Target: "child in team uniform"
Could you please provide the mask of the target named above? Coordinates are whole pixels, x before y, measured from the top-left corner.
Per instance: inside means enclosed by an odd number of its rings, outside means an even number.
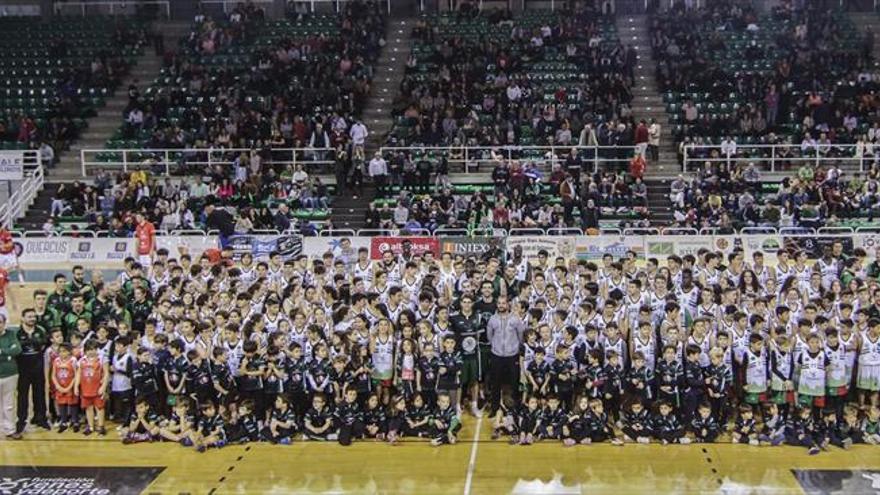
[[[380,404],[379,397],[374,394],[370,394],[365,402],[364,413],[365,437],[369,438],[373,438],[379,441],[384,440],[387,430],[387,418],[385,408]]]
[[[439,358],[438,378],[436,387],[438,398],[441,394],[446,393],[452,401],[453,405],[457,408],[459,403],[458,398],[458,390],[460,386],[460,375],[463,364],[463,359],[460,352],[455,349],[456,345],[455,338],[451,336],[447,336],[443,341],[444,349]]]
[[[748,444],[754,446],[760,445],[760,439],[756,421],[754,417],[754,410],[751,404],[746,403],[741,405],[739,409],[739,416],[736,421],[731,436],[732,443]]]
[[[857,386],[859,394],[859,403],[863,406],[867,404],[874,406],[880,405],[878,394],[880,390],[880,319],[871,319],[868,323],[868,329],[862,332],[858,357]]]
[[[689,425],[689,431],[693,434],[695,443],[714,443],[718,437],[721,431],[721,427],[713,414],[712,407],[709,403],[703,402],[699,406],[696,414]]]
[[[841,429],[842,421],[838,421],[837,411],[832,408],[827,408],[822,411],[822,420],[819,424],[818,430],[819,432],[819,445],[821,449],[827,450],[828,445],[832,445],[841,448],[845,450],[850,448],[854,442],[849,436],[843,435]]]
[[[123,438],[122,442],[126,444],[147,442],[151,442],[158,435],[160,418],[151,410],[148,402],[144,399],[141,399],[136,402],[135,409],[135,413],[126,427],[122,432]]]
[[[245,400],[238,404],[233,415],[233,421],[228,430],[228,439],[230,443],[238,443],[257,442],[262,440],[260,424],[254,412],[254,405],[252,400]]]
[[[143,347],[139,347],[137,353],[137,358],[132,370],[131,381],[134,392],[135,402],[143,400],[147,402],[151,410],[155,415],[159,410],[159,404],[158,383],[156,379],[156,369],[152,362],[152,353],[149,348]]]
[[[219,415],[213,403],[209,402],[201,406],[201,417],[198,421],[198,426],[194,433],[192,442],[198,452],[204,452],[209,448],[222,448],[226,443],[225,423],[220,415]]]
[[[776,339],[776,344],[770,352],[770,381],[772,397],[772,402],[778,407],[779,413],[783,422],[788,418],[789,412],[795,401],[794,385],[793,380],[794,366],[793,355],[791,351],[791,340],[785,335],[779,335]]]
[[[651,423],[651,428],[654,438],[658,440],[664,445],[671,443],[677,443],[686,444],[690,443],[690,440],[685,434],[684,430],[675,414],[673,414],[673,408],[671,404],[667,402],[660,402],[658,406],[658,411],[653,417]],[[698,349],[696,356],[700,355]]]
[[[752,334],[749,338],[749,348],[744,352],[742,365],[745,372],[744,387],[745,395],[743,400],[744,404],[749,405],[749,409],[754,415],[754,408],[759,407],[767,401],[767,391],[769,387],[768,366],[767,354],[764,348],[764,341],[762,336],[758,334]]]
[[[316,393],[312,399],[312,405],[304,415],[303,424],[303,431],[305,439],[324,441],[337,439],[334,423],[333,415],[330,409],[326,404],[326,400],[324,394]]]
[[[622,416],[622,431],[624,436],[624,440],[628,442],[636,442],[642,444],[648,444],[652,435],[650,424],[650,416],[642,401],[635,400],[631,402],[627,412]]]
[[[860,427],[865,443],[872,445],[876,445],[880,444],[880,407],[876,406],[868,406],[865,417],[862,421]]]
[[[798,402],[801,407],[812,407],[816,415],[825,405],[826,379],[826,369],[828,365],[828,359],[823,349],[818,335],[812,333],[807,340],[808,348],[799,357],[797,361],[799,369],[798,390]]]
[[[431,416],[430,425],[431,446],[437,446],[445,444],[455,444],[457,441],[457,433],[461,428],[461,424],[455,407],[452,403],[449,395],[441,392],[438,396],[437,401],[437,407]]]
[[[182,397],[175,402],[170,415],[166,421],[161,422],[158,435],[161,439],[174,442],[178,442],[185,446],[191,446],[193,443],[193,438],[195,434],[195,429],[197,425],[195,416],[192,411],[192,404],[190,398]]]
[[[405,436],[420,437],[424,437],[428,435],[429,422],[431,412],[429,407],[424,400],[421,394],[416,394],[406,412],[406,425],[404,429]]]
[[[791,415],[787,423],[785,436],[787,445],[800,446],[808,448],[809,454],[814,455],[819,453],[818,436],[818,431],[813,417],[811,405],[804,407],[799,407],[795,413]]]
[[[777,446],[785,442],[786,418],[780,413],[780,406],[774,402],[770,402],[765,405],[761,430],[761,436],[767,440],[773,446]]]
[[[724,351],[719,347],[714,347],[710,352],[710,365],[704,370],[707,396],[712,407],[712,415],[722,424],[726,424],[728,417],[728,405],[731,396],[730,392],[733,381],[733,374],[730,365],[724,361]]]
[[[422,354],[419,358],[416,372],[417,376],[416,387],[416,392],[412,398],[404,398],[410,400],[414,400],[416,395],[421,395],[425,401],[431,401],[436,402],[437,389],[436,391],[438,373],[440,366],[439,358],[435,354],[435,350],[433,344],[425,344],[422,350]]]
[[[511,444],[531,445],[538,434],[541,423],[541,411],[539,407],[539,399],[535,396],[530,396],[526,400],[515,413],[514,418],[514,426],[511,432],[517,435],[511,435]]]
[[[614,445],[619,446],[623,445],[623,441],[615,436],[612,424],[611,416],[604,411],[603,401],[596,399],[592,399],[589,404],[590,411],[586,420],[586,426],[588,443],[597,443],[607,441]]]
[[[563,426],[566,422],[568,415],[561,405],[561,399],[554,394],[550,394],[546,399],[547,404],[541,416],[540,435],[541,439],[561,440]]]
[[[826,371],[827,406],[836,411],[838,418],[842,419],[844,404],[849,391],[849,385],[852,377],[846,375],[846,347],[840,343],[837,329],[828,329],[824,332],[826,337],[825,342],[824,351],[827,357],[828,365]]]
[[[51,363],[52,388],[54,396],[54,402],[58,413],[59,421],[58,432],[62,434],[72,423],[74,431],[78,431],[79,420],[78,415],[78,391],[76,386],[77,364],[76,358],[72,356],[70,344],[62,343],[58,349],[58,355]]]
[[[621,401],[624,391],[624,371],[620,361],[620,357],[616,351],[611,350],[606,352],[607,362],[603,370],[604,377],[603,390],[603,396],[604,404],[615,421],[619,418],[619,414]],[[591,400],[591,410],[593,408]]]
[[[77,367],[76,387],[79,391],[80,404],[86,415],[87,426],[83,433],[88,436],[94,431],[101,435],[106,435],[106,430],[104,424],[105,404],[104,397],[109,379],[109,366],[98,356],[98,342],[91,340],[84,344],[85,354],[80,360]]]
[[[267,426],[263,429],[262,436],[273,444],[290,445],[297,430],[296,418],[287,398],[282,395],[278,395],[275,399],[274,404]]]
[[[632,366],[626,376],[626,387],[630,400],[647,401],[652,398],[653,382],[654,381],[653,370],[647,367],[644,354],[640,351],[636,351],[632,357]]]
[[[657,388],[657,400],[668,402],[676,407],[680,407],[679,389],[683,376],[683,369],[681,363],[677,358],[676,347],[672,345],[664,346],[662,359],[657,364],[657,369],[655,373],[655,377]]]

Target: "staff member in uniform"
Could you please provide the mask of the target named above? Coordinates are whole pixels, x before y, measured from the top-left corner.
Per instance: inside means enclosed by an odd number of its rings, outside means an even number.
[[[6,317],[0,313],[0,427],[8,439],[20,440],[22,436],[16,429],[14,412],[15,402],[15,393],[18,381],[18,367],[16,358],[21,352],[21,347],[15,330],[8,329],[6,325]]]
[[[487,334],[490,345],[490,384],[492,415],[499,409],[502,393],[502,388],[506,385],[510,387],[515,400],[518,391],[519,369],[519,356],[526,326],[521,319],[510,313],[509,303],[506,297],[498,297],[496,312],[489,320],[487,327]]]
[[[46,409],[45,382],[43,355],[48,339],[46,331],[36,323],[36,313],[34,309],[28,308],[22,311],[22,323],[17,332],[21,352],[17,359],[19,372],[17,413],[18,417],[17,428],[18,433],[24,432],[29,414],[29,402],[33,402],[34,410],[32,423],[45,429],[50,429],[47,419]],[[76,299],[81,299],[82,295],[76,295]]]

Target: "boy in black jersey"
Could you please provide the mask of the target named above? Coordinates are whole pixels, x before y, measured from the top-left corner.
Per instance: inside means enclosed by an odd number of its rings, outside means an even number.
[[[720,433],[721,429],[716,419],[712,413],[712,408],[710,404],[704,402],[699,405],[696,414],[689,425],[689,430],[693,433],[695,442],[700,443],[714,443]]]
[[[680,407],[679,389],[683,378],[684,373],[682,365],[676,357],[676,347],[672,345],[666,345],[663,350],[663,357],[656,365],[655,377],[658,391],[657,396],[658,400],[668,402],[672,404],[676,407]]]
[[[636,400],[631,403],[627,411],[622,418],[624,440],[628,442],[636,442],[642,444],[650,443],[650,438],[652,435],[650,423],[650,417],[642,402]]]
[[[350,383],[348,379],[349,377],[346,371],[346,357],[342,355],[337,355],[332,360],[332,364],[329,370],[330,390],[337,403],[342,401],[344,394]]]
[[[457,434],[461,427],[460,420],[457,413],[456,408],[452,403],[449,394],[440,392],[438,395],[437,402],[437,407],[431,417],[430,424],[431,445],[436,446],[447,444],[455,444],[457,440]]]
[[[173,359],[168,348],[168,337],[164,334],[157,334],[153,340],[153,348],[152,353],[156,376],[156,380],[158,387],[158,407],[155,412],[166,416],[170,413],[168,388],[165,382],[165,372],[169,364]]]
[[[737,443],[748,444],[754,446],[760,445],[760,441],[756,421],[754,418],[754,412],[750,404],[742,404],[739,409],[739,416],[736,421],[731,437],[733,443]]]
[[[168,350],[170,359],[165,363],[164,372],[164,382],[169,404],[171,407],[175,404],[180,395],[184,394],[185,378],[189,365],[183,353],[183,343],[177,339],[169,344]]]
[[[590,399],[599,398],[603,397],[604,384],[606,379],[604,367],[601,363],[602,351],[598,350],[593,350],[588,353],[586,366],[583,367],[580,373],[580,377],[584,384],[586,392],[586,396]]]
[[[195,416],[193,413],[191,400],[184,396],[179,398],[176,402],[167,420],[162,421],[158,432],[159,438],[169,441],[178,442],[185,446],[191,446],[197,425]]]
[[[614,445],[618,446],[623,445],[623,441],[615,437],[613,429],[611,425],[611,418],[604,410],[603,402],[598,399],[592,399],[589,404],[590,411],[586,418],[586,427],[588,434],[589,443],[603,442],[609,440]]]
[[[561,399],[554,394],[550,394],[547,398],[547,407],[542,411],[541,424],[539,431],[541,439],[551,439],[560,440],[562,436],[562,427],[566,424],[568,417],[566,410],[561,407]]]
[[[323,394],[317,393],[312,399],[312,407],[308,409],[304,416],[303,424],[304,438],[311,440],[334,440],[337,438],[334,423],[333,413],[326,404],[326,400]]]
[[[339,429],[338,438],[339,445],[349,446],[355,438],[363,438],[364,432],[363,413],[357,402],[357,391],[353,389],[346,390],[343,402],[337,407],[334,413],[335,422]]]
[[[605,378],[603,386],[603,391],[604,409],[608,409],[608,413],[616,421],[619,417],[620,404],[624,389],[624,371],[620,362],[620,357],[616,351],[611,350],[607,352],[607,362],[603,370]],[[591,410],[593,408],[591,400]]]
[[[229,410],[231,405],[236,402],[236,389],[235,382],[228,365],[228,355],[226,349],[219,347],[215,347],[212,352],[213,358],[211,362],[211,381],[213,386],[216,399],[221,415]]]
[[[435,354],[435,350],[433,345],[429,343],[423,346],[422,354],[418,361],[416,372],[417,376],[416,385],[416,390],[423,398],[428,403],[436,403],[436,389],[438,374],[440,363],[439,359]]]
[[[686,359],[684,365],[684,374],[682,392],[683,400],[682,419],[688,423],[693,417],[698,404],[705,401],[705,386],[702,368],[700,366],[699,359],[701,352],[700,346],[692,345],[688,345],[686,349]]]
[[[556,358],[550,367],[550,385],[563,407],[570,407],[573,397],[575,370],[574,364],[569,358],[570,348],[560,344],[556,348]]]
[[[148,402],[144,398],[137,401],[134,414],[122,432],[123,440],[121,441],[125,444],[147,442],[151,442],[156,436],[159,430],[158,425],[160,418],[151,410]]]
[[[405,436],[423,437],[428,435],[429,424],[431,411],[430,408],[423,399],[422,395],[417,393],[414,397],[411,404],[407,409],[406,416],[406,424],[404,428],[404,432]]]
[[[200,407],[202,415],[198,422],[198,427],[195,433],[193,442],[198,452],[203,452],[208,448],[219,448],[225,445],[226,441],[224,420],[219,416],[213,403],[209,402]]]
[[[647,401],[651,399],[653,395],[653,371],[647,368],[644,354],[640,351],[633,353],[632,363],[632,367],[626,375],[626,387],[629,397],[635,400],[642,401]]]
[[[374,438],[380,441],[384,440],[387,430],[387,419],[385,409],[380,405],[379,397],[375,394],[370,394],[367,398],[363,414],[365,427],[364,430],[366,438]]]
[[[287,358],[284,362],[284,369],[286,376],[284,383],[285,393],[295,413],[298,417],[302,417],[306,412],[308,408],[308,397],[306,385],[306,376],[308,369],[308,365],[303,355],[301,344],[294,342],[289,345],[288,349]]]
[[[460,386],[460,376],[463,363],[463,359],[461,354],[455,347],[455,338],[451,336],[447,336],[443,341],[444,350],[440,355],[440,365],[438,369],[438,376],[437,387],[438,399],[441,394],[446,393],[451,399],[457,411],[458,403],[458,390]]]
[[[263,378],[265,374],[266,366],[264,359],[257,354],[257,342],[250,340],[244,342],[242,349],[244,353],[239,365],[239,395],[242,400],[251,400],[254,404],[254,412],[260,420],[265,420],[267,416],[266,406],[263,402]]]
[[[268,407],[275,404],[275,399],[279,396],[283,395],[284,389],[285,370],[283,366],[281,349],[278,346],[270,344],[267,348],[265,362],[266,366],[263,385],[263,403]]]
[[[270,414],[270,418],[267,425],[263,430],[263,437],[272,443],[286,445],[290,445],[296,432],[296,419],[293,411],[286,397],[278,395],[275,400],[273,409]]]
[[[534,358],[532,362],[527,365],[525,376],[529,383],[529,394],[538,397],[542,397],[547,393],[550,382],[549,378],[551,369],[549,363],[546,362],[546,355],[544,347],[537,347],[534,352]]]
[[[213,402],[213,385],[211,381],[211,373],[208,364],[197,350],[194,349],[187,352],[187,358],[189,365],[186,374],[186,387],[187,395],[195,401],[198,408],[208,402]]]
[[[539,407],[539,399],[535,396],[530,396],[522,406],[518,410],[515,415],[515,430],[518,435],[517,437],[511,436],[511,443],[516,443],[520,445],[531,445],[538,433],[541,425],[541,410]]]
[[[690,443],[690,439],[686,435],[677,417],[673,413],[673,408],[671,404],[667,402],[661,402],[658,408],[658,412],[652,419],[651,425],[653,436],[664,445],[671,443],[677,443],[686,444]]]
[[[812,410],[810,406],[798,408],[795,414],[790,415],[785,434],[786,440],[786,444],[790,445],[808,447],[810,455],[815,455],[820,452],[819,443],[820,435],[812,415]]]
[[[252,400],[246,400],[238,404],[234,416],[234,423],[230,429],[228,438],[230,443],[238,443],[257,442],[262,440],[260,425],[258,420],[254,413],[254,404]]]
[[[156,379],[156,371],[155,366],[151,363],[152,355],[149,349],[141,346],[138,350],[136,362],[132,370],[132,384],[135,394],[136,407],[139,401],[145,401],[149,406],[150,411],[154,413],[159,410],[158,393],[158,385]]]

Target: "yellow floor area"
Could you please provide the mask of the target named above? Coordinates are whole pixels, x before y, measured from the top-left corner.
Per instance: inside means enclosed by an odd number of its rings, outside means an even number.
[[[201,454],[172,444],[159,443],[124,446],[110,433],[106,438],[88,437],[72,433],[30,432],[22,442],[3,442],[0,451],[0,469],[12,466],[37,466],[43,470],[53,466],[108,467],[164,467],[142,492],[148,494],[300,493],[305,494],[334,493],[501,494],[690,493],[874,493],[880,489],[880,446],[856,446],[847,452],[836,448],[812,457],[802,448],[733,446],[728,444],[675,446],[629,445],[622,447],[599,445],[564,448],[558,443],[543,443],[527,447],[511,446],[502,441],[490,441],[488,422],[483,420],[478,443],[473,443],[476,421],[468,417],[458,445],[433,448],[420,441],[407,441],[395,447],[363,441],[345,449],[334,443],[296,443],[290,446],[253,445],[231,446]],[[843,473],[842,489],[803,490],[793,470],[812,470],[822,478],[829,470]],[[878,476],[872,491],[872,473]],[[119,493],[136,493],[140,490],[123,491]]]

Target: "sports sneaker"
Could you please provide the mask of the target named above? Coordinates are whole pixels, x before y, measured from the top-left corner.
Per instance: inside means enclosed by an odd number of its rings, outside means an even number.
[[[584,438],[580,443],[584,445],[588,445],[592,443],[592,442],[591,438]]]
[[[442,440],[438,439],[433,439],[430,441],[430,445],[436,447],[440,446],[442,444]]]
[[[679,439],[679,443],[685,445],[693,443],[689,437],[682,437]]]
[[[126,436],[122,439],[122,443],[125,445],[128,445],[134,442],[132,438],[128,436]]]
[[[637,443],[642,444],[648,444],[650,443],[650,439],[647,437],[641,436],[636,439]]]
[[[623,446],[624,444],[623,440],[618,438],[613,438],[610,443],[615,446]]]
[[[482,417],[482,412],[478,406],[476,402],[472,402],[471,405],[471,413],[474,417],[478,418]]]
[[[567,438],[563,440],[563,445],[566,447],[570,447],[575,445],[576,443],[574,439],[570,438]]]
[[[106,428],[102,426],[97,429],[97,431],[98,435],[102,436],[106,436],[107,432]]]
[[[753,439],[749,440],[749,445],[754,446],[758,446],[760,445],[760,441],[757,439]]]
[[[290,438],[283,438],[279,440],[278,443],[282,445],[289,445],[292,443]]]
[[[68,429],[68,424],[66,423],[60,423],[57,431],[58,433],[62,433]]]
[[[88,426],[86,426],[83,432],[84,437],[85,436],[87,436],[91,435],[92,431],[92,429]]]
[[[200,453],[204,453],[206,451],[206,447],[203,445],[199,445],[196,450]]]
[[[846,450],[848,450],[853,444],[853,443],[852,439],[848,438],[847,438],[842,441],[842,448]]]
[[[817,455],[820,451],[820,449],[816,446],[814,446],[809,449],[809,455]]]
[[[776,435],[778,436],[772,437],[770,442],[771,446],[777,446],[781,445],[784,441],[784,436],[780,435]]]

